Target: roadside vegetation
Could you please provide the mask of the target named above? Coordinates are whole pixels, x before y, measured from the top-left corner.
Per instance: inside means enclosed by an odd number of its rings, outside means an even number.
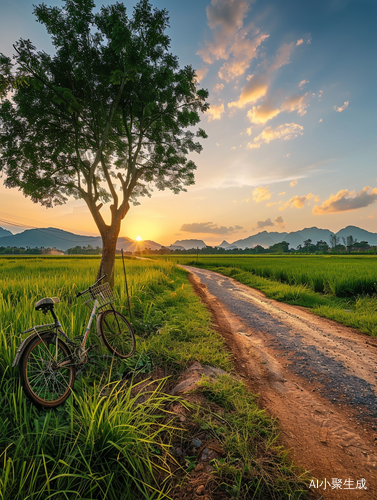
[[[169,260],[154,262],[126,259],[126,267],[131,309],[131,319],[137,334],[137,354],[128,360],[119,361],[111,357],[98,346],[92,363],[88,364],[76,381],[74,392],[64,405],[49,411],[37,409],[28,402],[20,388],[18,370],[10,368],[23,331],[36,324],[52,321],[34,310],[34,303],[42,297],[57,296],[61,299],[55,310],[66,331],[72,337],[81,334],[87,321],[88,310],[77,302],[74,294],[93,283],[99,263],[96,257],[18,257],[0,259],[0,458],[0,500],[90,499],[107,500],[181,498],[175,491],[183,491],[198,463],[198,457],[191,453],[177,459],[174,449],[192,450],[192,437],[202,432],[215,437],[224,451],[222,456],[211,459],[211,486],[215,498],[239,498],[280,499],[305,497],[305,477],[290,461],[286,453],[278,444],[278,427],[257,405],[257,397],[249,393],[242,383],[230,375],[233,367],[230,355],[224,347],[222,338],[211,328],[211,317],[191,288],[186,273]],[[199,405],[170,394],[183,370],[194,361],[222,369],[228,373],[215,381],[203,380],[201,390],[204,403]],[[121,260],[117,258],[115,295],[117,299],[116,308],[126,316],[130,317]],[[178,405],[185,410],[187,417],[185,422],[171,409]],[[147,388],[147,397],[140,398],[139,387]],[[90,341],[98,343],[94,331]]]
[[[174,262],[209,269],[234,278],[242,283],[260,290],[273,299],[310,308],[313,313],[338,321],[343,324],[357,328],[363,332],[377,337],[377,261],[375,256],[328,256],[243,256],[190,256],[183,257],[165,257]]]

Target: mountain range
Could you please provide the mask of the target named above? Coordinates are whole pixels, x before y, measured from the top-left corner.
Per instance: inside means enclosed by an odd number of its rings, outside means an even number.
[[[0,246],[9,247],[28,247],[33,248],[37,247],[52,248],[56,248],[60,250],[65,251],[76,246],[86,246],[90,245],[95,249],[97,246],[102,247],[102,240],[100,236],[96,237],[79,235],[63,230],[49,227],[49,228],[29,229],[14,235],[9,231],[0,228]],[[127,251],[132,251],[147,248],[155,250],[160,249],[161,245],[150,240],[145,240],[141,242],[137,242],[129,238],[122,237],[118,239],[117,248]],[[3,230],[7,234],[3,236]]]
[[[346,241],[347,236],[351,236],[359,242],[366,241],[371,245],[377,245],[377,233],[373,233],[355,226],[348,226],[335,233],[327,229],[321,229],[316,227],[308,228],[293,232],[271,232],[263,231],[252,236],[229,243],[224,240],[218,247],[226,249],[237,248],[243,249],[250,248],[260,245],[267,248],[276,243],[287,241],[292,249],[299,245],[303,245],[304,241],[310,239],[314,245],[321,240],[330,244],[330,238],[332,234],[339,238],[339,243],[343,243],[343,237]],[[14,235],[10,231],[0,228],[0,246],[21,247],[35,247],[56,248],[64,251],[76,246],[83,246],[102,247],[101,237],[85,236],[54,228],[29,229]],[[145,240],[138,242],[126,237],[120,237],[116,248],[128,251],[140,250],[146,248],[157,250],[164,246],[151,240]],[[175,249],[200,249],[207,246],[203,240],[187,239],[185,240],[177,240],[168,248]]]

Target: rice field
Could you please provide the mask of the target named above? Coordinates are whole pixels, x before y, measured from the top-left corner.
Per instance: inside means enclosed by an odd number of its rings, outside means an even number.
[[[88,311],[74,295],[94,283],[99,265],[99,257],[0,257],[0,500],[103,500],[158,500],[171,497],[170,490],[184,480],[195,460],[192,456],[184,467],[179,466],[180,480],[175,475],[178,464],[170,452],[172,443],[182,444],[186,439],[189,450],[193,437],[169,409],[173,405],[189,405],[178,396],[172,396],[166,388],[193,360],[229,371],[233,369],[230,354],[224,349],[223,340],[212,328],[210,315],[189,285],[186,273],[170,261],[125,260],[131,307],[131,321],[136,332],[137,348],[135,356],[125,360],[115,359],[102,350],[94,330],[87,341],[98,345],[94,359],[76,379],[73,393],[64,404],[53,410],[37,409],[27,400],[20,386],[18,369],[10,368],[24,331],[36,324],[50,323],[52,318],[34,310],[34,303],[44,297],[60,297],[54,309],[69,337],[82,335],[88,320]],[[303,497],[307,478],[292,463],[280,446],[274,445],[278,435],[276,424],[257,406],[255,397],[229,375],[222,381],[221,394],[232,399],[231,411],[225,408],[220,421],[207,408],[193,407],[193,429],[211,429],[222,442],[227,454],[216,465],[214,476],[224,494],[237,484],[237,498],[248,498],[251,490],[255,498],[272,499],[296,499]],[[121,259],[116,260],[114,293],[116,309],[129,318],[130,314]],[[139,382],[133,378],[142,374],[148,378],[154,366],[169,375],[153,386],[146,401],[140,404],[137,392],[133,392]],[[132,376],[122,389],[117,383],[125,372]],[[218,389],[210,385],[205,389],[209,395]],[[247,441],[247,460],[243,459],[244,441]],[[235,389],[241,394],[235,399]]]
[[[280,256],[276,255],[262,256],[216,256],[212,255],[186,256],[169,255],[164,258],[175,262],[205,268],[232,277],[245,284],[263,291],[268,297],[281,301],[310,308],[314,313],[358,329],[363,332],[377,337],[377,256],[334,255],[298,256]]]
[[[327,294],[342,298],[363,295],[374,295],[377,291],[377,258],[372,256],[275,256],[199,256],[198,260],[188,257],[178,257],[179,262],[207,268],[232,268],[250,273],[254,275],[289,285],[302,285],[318,293]]]

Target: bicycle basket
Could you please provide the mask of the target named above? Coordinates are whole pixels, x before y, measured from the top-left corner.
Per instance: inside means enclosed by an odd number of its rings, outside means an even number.
[[[104,283],[100,284],[90,287],[81,297],[84,305],[85,305],[90,309],[92,309],[93,305],[92,303],[97,299],[98,309],[100,309],[111,303],[115,300],[112,293],[109,283]]]

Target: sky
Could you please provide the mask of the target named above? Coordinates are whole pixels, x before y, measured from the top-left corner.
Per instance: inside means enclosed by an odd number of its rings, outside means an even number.
[[[208,89],[210,108],[201,118],[200,126],[207,132],[208,138],[202,141],[203,152],[192,155],[197,167],[195,184],[179,195],[166,191],[155,191],[150,199],[141,198],[139,206],[132,206],[122,224],[120,236],[148,238],[166,246],[182,239],[202,239],[209,245],[219,244],[224,240],[230,243],[262,231],[290,232],[314,226],[336,232],[350,224],[377,233],[376,95],[377,1],[368,0],[151,0],[154,7],[167,9],[170,16],[171,51],[179,57],[180,66],[190,64],[196,69],[199,87]],[[0,226],[15,233],[30,227],[55,227],[80,234],[97,235],[98,231],[83,201],[71,199],[66,205],[47,209],[35,204],[15,189],[6,189],[0,181]],[[32,0],[0,0],[0,52],[11,56],[14,52],[12,44],[20,38],[29,39],[39,48],[51,53],[52,47],[44,27],[34,20]],[[136,2],[125,0],[130,13]],[[63,5],[59,0],[47,1],[47,5]],[[114,2],[102,1],[97,6]]]

